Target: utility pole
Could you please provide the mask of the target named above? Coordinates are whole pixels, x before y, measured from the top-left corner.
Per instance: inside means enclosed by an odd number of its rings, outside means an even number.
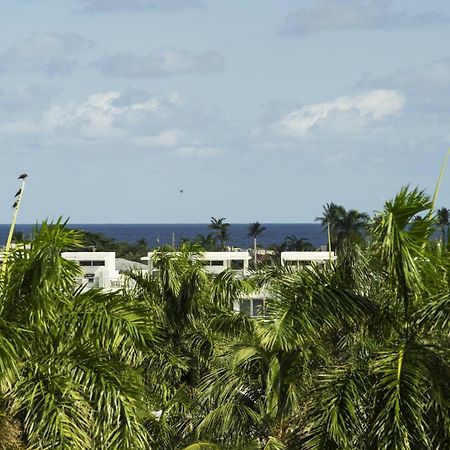
[[[6,269],[7,261],[9,254],[13,235],[21,202],[23,195],[26,179],[28,175],[24,173],[19,176],[18,179],[21,180],[21,187],[18,191],[15,196],[15,201],[13,205],[13,216],[11,225],[4,252],[3,257],[2,269],[2,273],[4,273]]]

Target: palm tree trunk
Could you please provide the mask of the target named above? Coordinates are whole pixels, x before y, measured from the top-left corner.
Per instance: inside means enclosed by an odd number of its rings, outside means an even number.
[[[257,261],[257,242],[256,237],[255,235],[253,240],[254,242],[254,263],[256,269]]]

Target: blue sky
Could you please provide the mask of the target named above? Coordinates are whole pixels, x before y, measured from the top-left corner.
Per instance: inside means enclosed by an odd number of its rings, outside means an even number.
[[[445,153],[450,144],[450,5],[447,1],[383,0],[282,0],[2,0],[0,7],[0,193],[0,224],[10,221],[12,198],[18,188],[17,175],[25,171],[30,174],[18,222],[27,223],[64,216],[74,223],[123,223],[208,222],[211,216],[226,217],[229,222],[310,222],[321,213],[323,204],[331,201],[369,212],[376,210],[403,185],[410,184],[432,191]],[[439,205],[450,206],[450,171],[442,184]]]

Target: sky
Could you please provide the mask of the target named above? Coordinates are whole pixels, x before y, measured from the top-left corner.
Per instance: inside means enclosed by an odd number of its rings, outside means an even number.
[[[450,2],[441,0],[203,0],[1,0],[0,11],[0,224],[11,221],[13,198],[19,186],[17,175],[29,173],[18,223],[33,223],[63,217],[73,223],[207,223],[213,215],[234,223],[312,222],[322,211],[322,205],[332,202],[370,213],[377,211],[405,185],[417,186],[432,194],[450,139]],[[450,168],[441,185],[438,206],[450,206]]]

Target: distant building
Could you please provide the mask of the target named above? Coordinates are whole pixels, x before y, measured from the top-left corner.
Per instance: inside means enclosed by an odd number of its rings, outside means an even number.
[[[200,260],[207,272],[216,275],[228,269],[234,272],[239,276],[247,276],[249,272],[249,261],[251,257],[248,251],[231,251],[225,252],[205,252],[198,254],[196,254],[191,258]],[[153,252],[149,252],[147,257],[141,258],[143,260],[148,262],[148,269],[149,273],[154,273],[157,269],[157,265],[156,265],[153,257],[155,253]]]
[[[332,261],[336,260],[335,252],[321,251],[285,251],[287,252],[282,252],[280,257],[282,266],[287,266],[291,267],[300,268],[306,266],[316,265],[320,268],[325,264],[330,261],[330,256]]]
[[[83,272],[82,276],[76,280],[85,291],[92,288],[101,288],[114,291],[122,288],[131,280],[123,273],[129,270],[141,270],[146,269],[145,265],[135,262],[122,259],[116,259],[115,252],[63,252],[62,257],[68,260],[73,261],[79,264]]]

